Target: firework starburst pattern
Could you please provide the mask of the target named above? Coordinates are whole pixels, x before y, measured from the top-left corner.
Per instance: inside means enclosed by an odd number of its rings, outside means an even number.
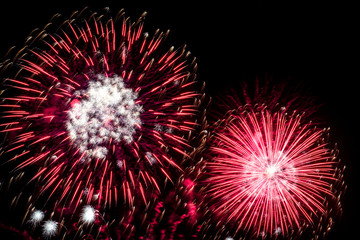
[[[215,206],[213,210],[220,217],[223,224],[235,224],[235,232],[242,230],[252,232],[255,236],[278,235],[288,236],[288,233],[307,225],[312,225],[330,210],[323,204],[330,199],[336,199],[338,193],[332,189],[332,185],[338,181],[338,162],[335,152],[324,139],[327,130],[317,128],[310,123],[305,123],[301,115],[295,112],[289,114],[283,109],[273,113],[266,109],[256,109],[250,108],[232,112],[221,130],[216,133],[210,151],[215,157],[208,164],[208,170],[211,175],[207,180],[209,184],[208,192]]]
[[[185,47],[163,51],[163,42],[168,34],[158,30],[152,35],[144,31],[145,13],[133,23],[122,10],[114,17],[107,8],[104,14],[93,13],[87,10],[76,12],[64,22],[58,14],[44,29],[36,31],[27,39],[26,46],[16,53],[13,58],[2,63],[0,102],[1,115],[0,130],[2,141],[0,148],[1,168],[10,173],[0,183],[2,192],[16,191],[6,200],[10,206],[23,214],[21,221],[12,225],[25,231],[27,236],[66,239],[202,239],[269,238],[297,238],[308,228],[313,237],[332,228],[334,212],[341,212],[340,198],[344,184],[342,180],[342,168],[337,157],[338,150],[328,142],[328,130],[311,121],[311,114],[304,114],[298,109],[287,108],[296,100],[290,100],[280,109],[278,103],[285,100],[280,97],[268,96],[263,105],[236,102],[216,113],[214,123],[206,120],[209,105],[204,93],[204,86],[195,80],[197,63]],[[249,99],[244,90],[244,98]]]
[[[197,126],[195,117],[197,111],[196,98],[200,95],[194,89],[195,82],[192,68],[197,65],[189,60],[189,54],[183,49],[176,50],[172,47],[169,51],[161,52],[158,48],[166,34],[157,31],[151,39],[143,30],[143,16],[135,23],[130,22],[121,11],[117,16],[117,21],[107,16],[92,14],[87,19],[80,17],[67,20],[55,34],[41,32],[33,45],[38,44],[37,47],[29,47],[18,55],[13,65],[20,66],[20,72],[15,78],[6,78],[3,83],[5,90],[2,94],[3,123],[1,132],[6,135],[6,143],[2,155],[10,163],[16,163],[15,171],[26,171],[26,168],[37,168],[37,172],[30,181],[39,181],[39,186],[32,196],[34,200],[43,196],[50,199],[56,195],[57,201],[52,209],[67,206],[75,210],[83,203],[106,207],[126,204],[133,207],[135,198],[141,199],[147,205],[152,194],[158,195],[163,181],[173,181],[174,174],[182,171],[179,164],[191,149],[185,136]],[[44,226],[44,231],[51,235],[58,229],[51,221]],[[36,210],[31,216],[31,220],[34,224],[42,220]],[[182,156],[177,161],[173,156]]]

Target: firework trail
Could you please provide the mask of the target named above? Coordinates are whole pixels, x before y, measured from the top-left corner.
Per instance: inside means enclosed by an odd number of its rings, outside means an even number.
[[[241,105],[240,98],[233,98],[228,105],[228,109],[238,106],[228,112],[225,117],[213,125],[213,134],[209,141],[205,176],[203,181],[206,185],[203,191],[203,211],[216,221],[203,223],[203,229],[214,237],[285,238],[297,238],[306,234],[316,238],[324,236],[332,227],[334,218],[341,210],[340,199],[344,185],[342,178],[343,169],[339,167],[338,150],[330,145],[328,141],[328,129],[323,129],[309,120],[311,113],[292,110],[293,102],[287,100],[288,106],[281,105],[277,102],[273,103],[273,99],[282,100],[275,96],[256,105],[248,96],[244,93],[247,104]],[[218,228],[215,232],[211,230],[211,224]]]
[[[182,239],[198,239],[197,232],[198,226],[196,222],[198,218],[197,213],[197,205],[194,196],[194,182],[188,178],[186,179],[181,179],[178,186],[170,191],[165,198],[158,202],[155,207],[153,216],[148,233],[144,239],[161,239],[165,240]]]
[[[58,214],[60,220],[66,209],[71,209],[72,214],[81,210],[82,206],[89,206],[82,213],[82,224],[94,223],[98,210],[124,205],[131,207],[137,206],[139,201],[147,205],[160,193],[163,183],[176,181],[182,171],[181,162],[189,156],[187,152],[192,151],[189,140],[189,133],[197,127],[196,118],[198,105],[195,100],[200,96],[194,72],[196,65],[184,48],[162,51],[160,47],[168,33],[156,31],[153,37],[143,31],[144,13],[137,22],[131,22],[121,10],[114,20],[109,14],[101,15],[94,13],[87,17],[82,13],[76,13],[68,20],[60,24],[53,23],[27,40],[27,46],[17,53],[13,61],[6,61],[1,65],[4,71],[15,73],[13,77],[5,78],[2,83],[0,104],[1,112],[0,132],[4,138],[0,153],[2,164],[13,167],[13,173],[20,175],[25,171],[33,173],[29,180],[29,185],[34,183],[35,189],[31,195],[27,212],[33,225],[38,225],[44,218],[44,213],[36,209],[46,209],[50,216]],[[43,226],[43,234],[51,236],[58,232],[59,223],[47,220]],[[47,29],[55,26],[56,30],[52,32]]]

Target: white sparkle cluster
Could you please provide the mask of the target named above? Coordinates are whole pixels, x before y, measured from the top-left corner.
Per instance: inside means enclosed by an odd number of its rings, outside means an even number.
[[[55,236],[58,230],[58,223],[52,220],[48,220],[44,223],[43,228],[42,232],[45,237],[50,237]]]
[[[44,212],[40,210],[36,210],[31,214],[30,219],[30,223],[34,226],[35,226],[39,225],[44,218],[45,216]]]
[[[88,205],[86,205],[82,210],[82,212],[80,216],[81,221],[86,224],[90,224],[94,222],[96,218],[96,211],[92,206]]]
[[[112,139],[116,142],[122,142],[131,143],[137,126],[140,126],[141,122],[140,115],[142,111],[142,107],[136,103],[137,93],[130,88],[126,88],[122,78],[117,76],[109,77],[99,74],[96,79],[89,81],[88,89],[77,91],[73,94],[81,96],[81,100],[72,104],[72,108],[68,112],[68,119],[66,125],[70,138],[79,149],[81,153],[86,152],[87,156],[101,159],[106,157],[108,151],[106,144]]]
[[[30,216],[30,218],[28,222],[34,227],[36,227],[42,224],[42,233],[45,238],[46,239],[50,238],[58,234],[59,226],[60,225],[66,229],[66,227],[60,223],[50,219],[48,220],[44,220],[45,216],[45,214],[43,211],[35,209]],[[82,211],[80,215],[80,222],[87,225],[93,224],[95,222],[97,215],[97,210],[93,207],[90,205],[85,205],[82,210]]]

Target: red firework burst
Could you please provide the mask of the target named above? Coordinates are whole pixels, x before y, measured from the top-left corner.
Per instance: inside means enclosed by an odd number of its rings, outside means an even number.
[[[255,106],[251,104],[228,112],[228,117],[215,127],[214,135],[210,141],[208,162],[206,168],[207,174],[205,194],[205,208],[214,215],[220,230],[216,233],[225,236],[241,234],[250,234],[251,238],[282,236],[289,238],[296,238],[306,229],[315,229],[310,234],[320,235],[321,232],[327,232],[331,227],[333,223],[332,215],[334,211],[328,205],[337,204],[335,208],[341,211],[339,201],[342,189],[334,187],[343,184],[341,179],[342,171],[338,167],[337,150],[331,148],[327,140],[328,129],[321,129],[305,119],[308,114],[300,114],[287,111],[285,107],[281,108],[274,106]]]
[[[134,199],[142,199],[146,204],[149,197],[159,192],[164,179],[172,180],[173,174],[181,172],[180,161],[173,156],[178,156],[181,161],[187,157],[187,151],[191,149],[186,137],[188,132],[196,128],[195,117],[198,108],[194,103],[200,93],[194,91],[196,62],[189,60],[189,54],[184,48],[162,52],[159,47],[167,34],[157,31],[152,38],[143,31],[143,19],[145,14],[137,21],[133,23],[120,11],[115,20],[107,16],[95,14],[85,18],[78,14],[61,24],[55,33],[50,33],[45,29],[30,39],[31,44],[17,53],[14,62],[4,62],[4,68],[17,72],[15,76],[3,80],[0,106],[2,113],[1,132],[5,138],[1,154],[2,160],[14,165],[16,171],[23,171],[28,168],[36,170],[30,181],[38,181],[37,190],[33,192],[32,203],[42,194],[46,199],[56,197],[55,209],[59,206],[71,206],[73,212],[82,204],[110,207],[119,202],[127,202],[130,206],[134,205]]]

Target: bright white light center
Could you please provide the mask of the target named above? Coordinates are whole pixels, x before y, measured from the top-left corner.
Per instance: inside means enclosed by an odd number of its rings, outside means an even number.
[[[130,88],[126,88],[122,78],[117,76],[111,78],[98,74],[95,79],[89,81],[88,89],[77,91],[73,95],[78,96],[79,100],[73,100],[71,109],[68,112],[68,119],[66,125],[70,138],[79,149],[81,153],[86,152],[87,156],[98,158],[105,158],[108,152],[108,144],[111,139],[116,142],[120,142],[131,143],[137,127],[141,125],[140,114],[143,108],[136,103],[137,93]]]
[[[30,218],[30,222],[34,225],[37,225],[43,220],[45,215],[44,212],[43,212],[40,210],[36,210],[31,214]]]
[[[31,218],[35,220],[36,221],[41,221],[44,217],[44,213],[42,211],[38,210],[35,210],[37,211],[33,211],[35,212],[33,213]]]
[[[268,178],[272,178],[275,177],[276,173],[280,170],[276,167],[277,166],[271,165],[267,167],[265,171],[265,173]]]
[[[81,221],[82,221],[87,224],[93,223],[95,220],[96,216],[96,212],[94,208],[92,206],[88,205],[84,207],[81,214]]]
[[[56,234],[58,227],[58,223],[52,220],[49,220],[45,222],[43,226],[43,235],[46,236],[54,236]]]

